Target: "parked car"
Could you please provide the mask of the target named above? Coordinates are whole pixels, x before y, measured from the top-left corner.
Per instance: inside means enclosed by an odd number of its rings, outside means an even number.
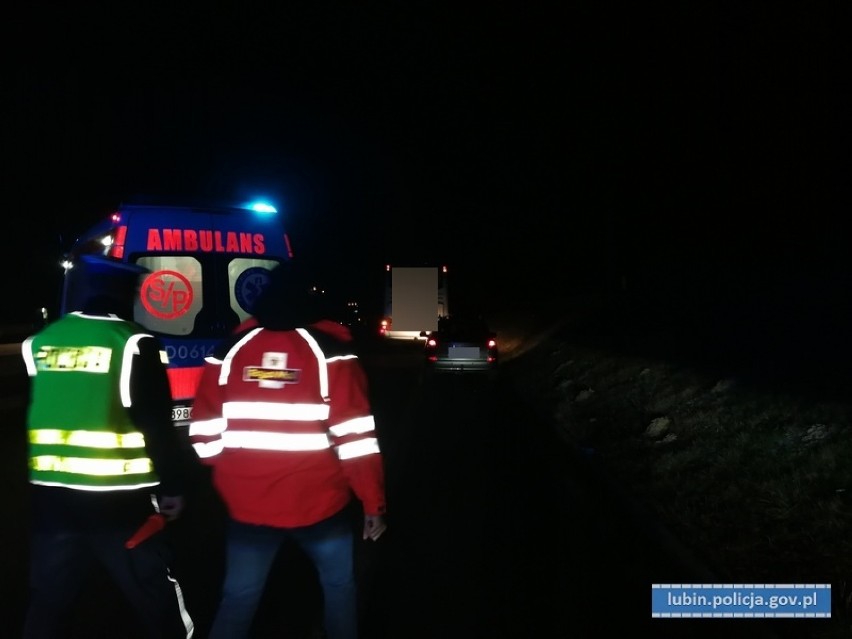
[[[424,364],[427,373],[485,374],[491,377],[496,376],[499,359],[499,353],[496,334],[481,317],[448,317],[440,320],[436,331],[421,332],[421,337],[425,338],[424,353]]]

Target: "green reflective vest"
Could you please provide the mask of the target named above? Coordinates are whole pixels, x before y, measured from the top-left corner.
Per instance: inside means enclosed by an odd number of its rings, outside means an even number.
[[[131,403],[129,382],[133,355],[138,352],[138,340],[148,336],[135,324],[112,317],[100,317],[70,313],[23,342],[22,350],[31,384],[31,398],[27,416],[29,448],[29,478],[31,483],[96,491],[127,490],[157,485],[159,481],[145,447],[144,435],[133,426],[128,410]]]

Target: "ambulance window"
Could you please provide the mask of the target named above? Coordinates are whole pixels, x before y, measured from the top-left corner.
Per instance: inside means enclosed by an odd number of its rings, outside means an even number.
[[[168,335],[182,336],[192,333],[196,318],[203,307],[202,282],[202,271],[200,262],[193,256],[150,256],[140,257],[135,263],[148,269],[149,273],[143,276],[139,294],[134,307],[134,320],[149,330]]]
[[[230,297],[230,307],[239,316],[240,322],[250,316],[254,302],[258,294],[268,280],[269,271],[279,264],[279,261],[266,259],[248,258],[235,258],[228,264],[228,277]]]

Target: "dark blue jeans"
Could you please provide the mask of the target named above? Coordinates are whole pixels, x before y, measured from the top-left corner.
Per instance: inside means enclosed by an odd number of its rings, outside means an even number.
[[[185,607],[182,590],[171,574],[172,548],[164,533],[157,534],[132,549],[126,549],[124,543],[152,512],[152,496],[146,491],[93,492],[31,485],[31,526],[30,597],[23,635],[27,639],[42,639],[74,634],[72,629],[65,629],[67,618],[83,591],[87,573],[94,563],[102,564],[138,615],[133,621],[143,636],[152,639],[188,638],[194,633],[194,625]]]
[[[183,595],[178,583],[170,574],[160,533],[131,550],[124,548],[124,542],[133,531],[133,527],[126,530],[48,532],[37,532],[32,536],[31,545],[32,550],[30,602],[23,633],[25,639],[44,639],[64,636],[66,618],[83,588],[84,578],[92,562],[100,561],[129,601],[137,615],[136,623],[142,635],[151,639],[187,638],[193,635],[193,623],[184,606]]]
[[[249,636],[251,625],[262,596],[270,569],[283,542],[292,539],[312,560],[317,571],[324,599],[324,626],[328,639],[357,639],[357,607],[353,555],[353,531],[347,508],[334,516],[310,526],[286,529],[246,524],[231,520],[228,525],[226,545],[226,568],[222,596],[208,639],[241,639]]]

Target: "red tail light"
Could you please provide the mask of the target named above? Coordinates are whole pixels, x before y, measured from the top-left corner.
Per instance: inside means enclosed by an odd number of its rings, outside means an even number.
[[[118,259],[122,259],[124,256],[126,236],[127,234],[127,225],[121,225],[114,229],[113,241],[109,248],[108,252],[109,256]]]
[[[199,381],[203,370],[201,366],[195,367],[173,368],[167,369],[173,400],[188,399],[194,398]]]

